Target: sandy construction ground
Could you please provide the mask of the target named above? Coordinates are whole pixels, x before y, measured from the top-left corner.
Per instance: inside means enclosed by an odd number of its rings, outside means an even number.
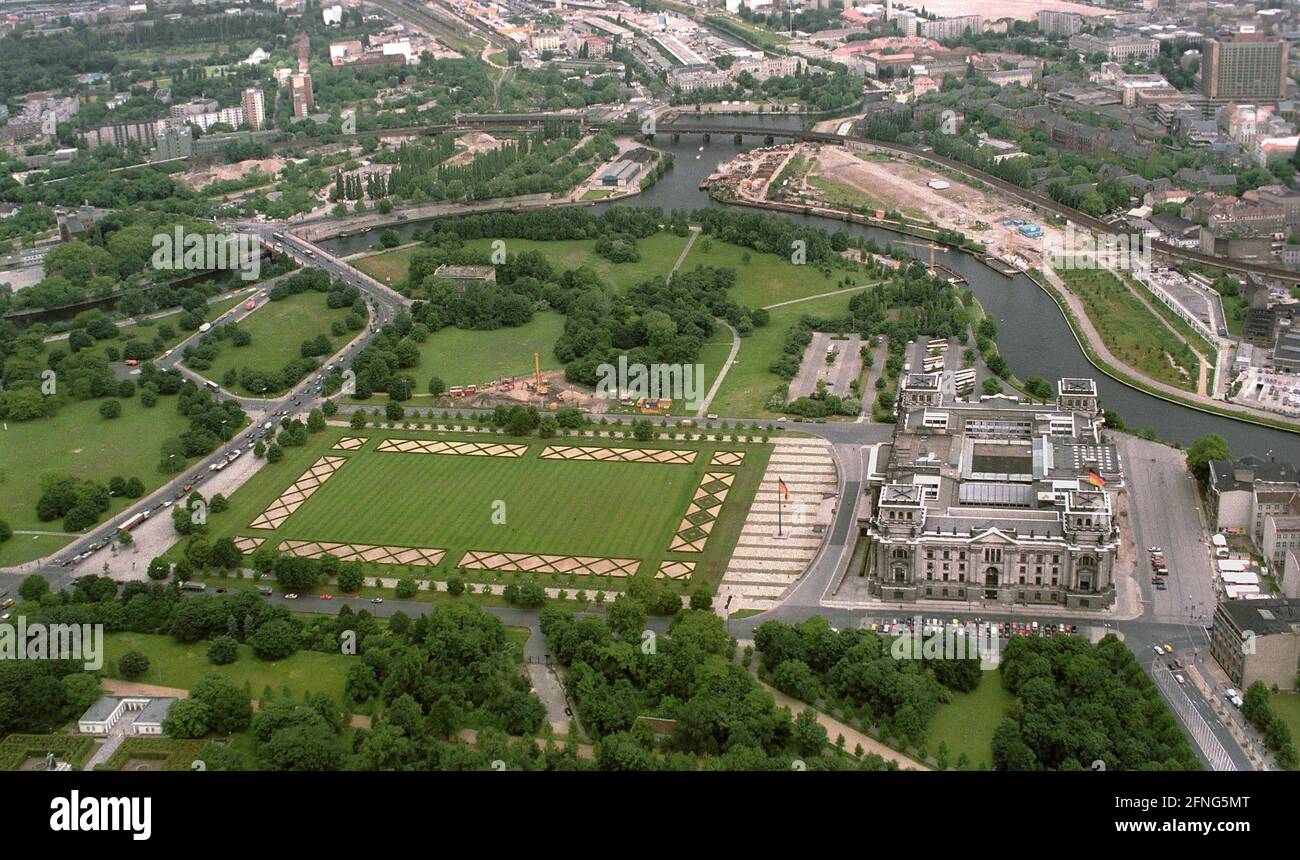
[[[454,166],[471,163],[479,153],[495,150],[501,146],[502,142],[491,135],[481,132],[469,132],[458,137],[456,142],[459,152],[447,160],[446,166]]]
[[[1018,255],[1034,262],[1041,256],[1044,239],[1029,239],[1020,235],[1014,227],[1003,226],[1002,220],[1023,219],[1042,226],[1049,235],[1057,231],[1014,200],[984,192],[920,165],[895,158],[878,159],[837,146],[824,146],[811,153],[818,165],[811,176],[823,176],[862,193],[868,198],[910,217],[928,218],[941,226],[962,232],[971,238],[985,243],[991,253]],[[950,187],[940,190],[930,188],[927,183],[937,177],[947,181]],[[815,194],[817,190],[805,185],[808,193]],[[987,225],[980,230],[977,221]]]
[[[952,17],[961,15],[980,14],[986,22],[1008,17],[1025,21],[1035,20],[1039,10],[1076,12],[1086,17],[1100,17],[1114,11],[1094,6],[1060,0],[925,0],[924,7],[926,11],[942,17]]]
[[[261,173],[270,180],[277,176],[286,164],[285,158],[250,159],[231,164],[214,165],[205,170],[181,174],[179,179],[199,191],[215,182],[243,179],[256,169],[260,169]]]

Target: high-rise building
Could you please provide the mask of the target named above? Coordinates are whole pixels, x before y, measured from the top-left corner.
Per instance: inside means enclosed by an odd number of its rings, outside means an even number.
[[[1204,41],[1201,67],[1202,93],[1210,99],[1268,101],[1285,97],[1288,62],[1288,42],[1275,36],[1261,33],[1246,32],[1213,37]]]
[[[314,104],[311,78],[310,74],[295,74],[290,77],[290,89],[293,111],[293,115],[295,119],[306,117]]]
[[[960,39],[969,28],[976,36],[982,31],[982,16],[975,14],[970,14],[920,22],[920,35],[940,41]]]
[[[242,102],[245,120],[251,129],[258,130],[262,128],[265,122],[265,112],[264,95],[261,87],[251,87],[244,90],[242,96]]]
[[[1038,10],[1037,15],[1037,22],[1040,31],[1045,34],[1071,36],[1081,31],[1083,19],[1081,14],[1052,10]]]

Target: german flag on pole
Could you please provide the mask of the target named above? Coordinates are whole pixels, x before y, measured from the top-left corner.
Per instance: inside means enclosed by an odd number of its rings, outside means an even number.
[[[789,500],[789,493],[788,488],[782,478],[778,477],[778,487],[782,497],[785,500]]]
[[[1090,470],[1087,477],[1088,483],[1098,488],[1104,488],[1105,484],[1105,480],[1094,470]]]

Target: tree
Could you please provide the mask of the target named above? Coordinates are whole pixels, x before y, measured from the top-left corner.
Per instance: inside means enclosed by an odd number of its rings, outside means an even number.
[[[212,664],[219,665],[225,665],[235,662],[238,657],[238,643],[233,637],[226,635],[214,637],[207,653],[207,657]]]
[[[189,698],[206,704],[211,710],[210,731],[225,734],[241,731],[250,725],[252,712],[250,694],[216,673],[209,673],[199,678],[191,688]]]
[[[355,563],[349,563],[340,569],[337,576],[338,587],[345,593],[354,593],[360,590],[363,584],[364,577],[359,565]]]
[[[149,658],[137,650],[131,650],[124,653],[118,662],[118,670],[126,680],[134,680],[140,678],[148,671],[150,664]]]
[[[162,723],[162,730],[166,736],[184,739],[195,739],[204,737],[211,730],[212,712],[210,706],[192,698],[186,698],[174,701]]]
[[[618,597],[610,607],[608,611],[608,623],[611,628],[625,642],[638,642],[645,627],[646,614],[644,607],[640,602],[626,594]]]
[[[294,653],[299,648],[299,634],[297,628],[289,621],[276,619],[262,624],[248,642],[260,659],[271,661],[282,659]]]
[[[1218,434],[1209,434],[1195,440],[1188,448],[1186,454],[1186,463],[1189,470],[1200,482],[1207,482],[1209,475],[1209,464],[1211,460],[1228,460],[1231,456],[1226,438]]]
[[[212,549],[206,537],[199,534],[191,536],[186,545],[185,556],[194,568],[201,570],[208,566],[212,561]]]
[[[414,579],[408,576],[400,578],[396,584],[396,597],[403,599],[408,599],[415,596],[418,588],[418,585]]]
[[[6,520],[0,520],[0,543],[3,543],[9,540],[13,537],[13,532],[12,528]]]
[[[811,703],[817,700],[820,687],[819,679],[810,667],[801,660],[787,660],[779,664],[773,673],[773,685],[779,690],[797,699]]]
[[[365,429],[366,423],[366,417],[363,411],[357,409],[352,415],[349,423],[351,428],[355,430]]]
[[[102,401],[99,407],[99,414],[105,419],[117,419],[121,414],[121,402],[114,399],[109,399]]]
[[[22,600],[34,602],[39,601],[42,596],[50,591],[49,582],[38,574],[31,574],[22,581],[18,593]]]
[[[435,397],[439,397],[445,393],[447,389],[445,382],[439,377],[434,376],[430,379],[428,387],[429,393]]]
[[[212,544],[210,556],[210,563],[216,567],[228,570],[234,569],[240,566],[243,557],[232,537],[226,536],[219,539]]]
[[[326,420],[323,412],[318,408],[311,410],[308,417],[307,428],[310,433],[318,433],[326,429]]]
[[[97,676],[89,673],[81,672],[63,677],[62,683],[67,703],[67,710],[73,714],[81,714],[103,695]]]
[[[819,755],[827,743],[827,733],[825,728],[817,719],[817,712],[812,708],[804,708],[796,717],[793,722],[791,739],[796,749],[801,755],[809,757]]]

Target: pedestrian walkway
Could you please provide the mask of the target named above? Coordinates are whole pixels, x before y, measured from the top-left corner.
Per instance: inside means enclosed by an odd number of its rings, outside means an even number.
[[[835,743],[838,736],[843,736],[845,740],[844,748],[852,753],[859,745],[865,754],[875,754],[888,761],[895,762],[902,770],[930,771],[930,768],[885,745],[876,739],[824,713],[817,711],[817,721],[826,729],[829,742]],[[759,684],[773,695],[778,706],[789,708],[793,714],[797,715],[810,706],[779,691],[759,679]]]

